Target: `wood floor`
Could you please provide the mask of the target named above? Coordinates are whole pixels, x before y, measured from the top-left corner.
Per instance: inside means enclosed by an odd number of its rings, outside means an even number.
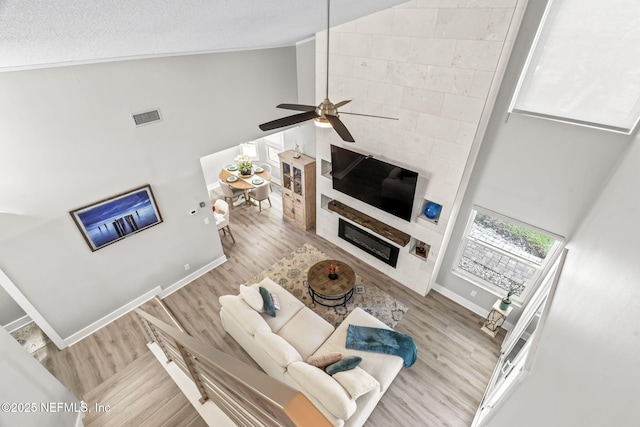
[[[236,243],[229,236],[221,238],[228,261],[163,300],[189,333],[255,367],[255,363],[222,328],[219,319],[219,296],[237,292],[239,285],[267,268],[276,261],[305,243],[310,243],[331,257],[347,261],[361,277],[373,283],[410,307],[395,329],[413,337],[418,348],[418,360],[412,367],[401,371],[368,420],[365,426],[384,427],[400,425],[415,426],[469,426],[497,360],[504,330],[494,339],[479,330],[484,319],[435,292],[423,297],[417,294],[311,232],[304,232],[282,221],[279,194],[275,186],[271,208],[264,204],[261,213],[256,206],[242,205],[232,209],[230,224]],[[146,338],[135,316],[130,313],[69,348],[59,352],[52,345],[42,350],[38,357],[49,370],[79,397],[83,397],[107,379],[126,369],[131,363],[147,355]],[[146,410],[132,407],[131,412]],[[144,375],[134,371],[131,376]]]

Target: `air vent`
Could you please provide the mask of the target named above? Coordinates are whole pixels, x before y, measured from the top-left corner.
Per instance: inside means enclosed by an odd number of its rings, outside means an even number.
[[[155,110],[151,111],[132,115],[137,126],[145,124],[152,122],[161,120],[159,110]]]

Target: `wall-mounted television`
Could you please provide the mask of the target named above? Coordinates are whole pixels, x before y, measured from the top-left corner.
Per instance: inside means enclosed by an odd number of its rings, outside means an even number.
[[[331,145],[332,177],[334,189],[405,220],[410,222],[417,182],[418,173],[377,159],[370,155],[361,154],[335,145]]]

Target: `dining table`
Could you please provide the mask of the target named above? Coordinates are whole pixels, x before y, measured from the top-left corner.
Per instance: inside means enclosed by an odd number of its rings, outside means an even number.
[[[247,192],[259,186],[269,185],[271,180],[271,175],[267,170],[258,167],[253,169],[251,175],[241,175],[236,166],[229,166],[231,167],[222,168],[219,174],[219,179],[235,189],[244,191],[246,203],[249,203]]]

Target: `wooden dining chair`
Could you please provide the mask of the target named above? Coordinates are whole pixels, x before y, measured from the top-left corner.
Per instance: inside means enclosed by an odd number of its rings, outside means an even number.
[[[233,206],[234,201],[238,199],[241,196],[247,196],[243,190],[235,189],[225,182],[220,179],[220,187],[226,202],[227,200],[232,210],[234,205]]]
[[[223,200],[219,199],[214,202],[215,212],[223,217],[222,221],[217,221],[217,229],[222,231],[224,237],[228,233],[234,243],[236,242],[229,226],[230,220],[230,208],[228,203]]]
[[[257,186],[257,187],[249,191],[249,195],[250,199],[254,199],[258,201],[259,206],[259,210],[261,213],[261,202],[265,200],[269,202],[270,206],[272,206],[269,195],[271,190],[269,186],[266,182],[264,185]]]

